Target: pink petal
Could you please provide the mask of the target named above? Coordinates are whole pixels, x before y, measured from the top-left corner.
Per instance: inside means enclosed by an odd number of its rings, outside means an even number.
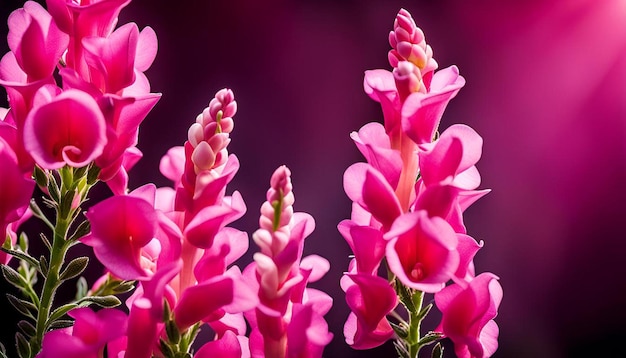
[[[431,293],[440,291],[446,282],[451,279],[459,264],[459,254],[457,250],[458,240],[456,234],[450,226],[444,219],[437,217],[429,218],[425,210],[412,213],[405,214],[397,219],[385,238],[389,240],[386,251],[386,255],[389,268],[403,284],[421,291]]]
[[[156,231],[157,215],[153,207],[145,200],[129,196],[115,196],[99,203],[89,209],[86,215],[91,223],[91,234],[81,240],[86,244],[93,247],[95,255],[112,273],[123,279],[136,279],[147,274],[140,264],[140,249],[153,239]],[[113,221],[117,225],[110,225]]]
[[[344,174],[344,189],[349,198],[360,205],[371,213],[376,219],[382,223],[384,228],[389,228],[393,222],[402,212],[402,210],[393,190],[384,177],[379,172],[369,165],[364,163],[355,163],[346,170]]]
[[[106,127],[102,113],[93,98],[84,92],[76,90],[68,90],[56,97],[49,103],[33,109],[28,116],[24,124],[24,145],[39,165],[46,169],[57,169],[66,164],[76,167],[81,167],[86,165],[101,154],[106,143]]]

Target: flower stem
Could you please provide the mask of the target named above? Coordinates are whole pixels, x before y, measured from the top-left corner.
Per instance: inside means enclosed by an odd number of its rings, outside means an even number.
[[[419,343],[420,339],[420,329],[421,321],[423,317],[420,317],[420,313],[422,308],[424,293],[420,291],[415,291],[411,298],[413,305],[414,309],[410,313],[409,332],[407,340],[409,347],[409,353],[411,358],[416,358],[418,354],[421,347]]]

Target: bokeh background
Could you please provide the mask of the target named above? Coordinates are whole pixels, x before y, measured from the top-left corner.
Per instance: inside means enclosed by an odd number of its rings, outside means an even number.
[[[348,263],[349,248],[335,229],[338,222],[349,216],[350,203],[342,191],[342,173],[351,163],[362,160],[348,135],[369,121],[382,121],[381,109],[362,92],[363,71],[387,67],[388,36],[396,13],[402,6],[410,11],[424,32],[441,68],[456,64],[468,82],[443,115],[442,130],[454,123],[468,123],[484,137],[484,154],[478,166],[483,178],[482,188],[494,189],[466,212],[469,234],[486,242],[476,259],[477,271],[491,271],[499,275],[505,293],[497,321],[501,330],[498,357],[624,357],[626,333],[626,209],[626,0],[570,0],[550,1],[452,0],[430,1],[367,0],[218,0],[174,2],[163,0],[134,0],[121,14],[120,23],[135,21],[141,27],[152,26],[158,35],[160,48],[156,61],[147,74],[155,91],[164,96],[142,126],[139,145],[145,156],[131,172],[131,188],[150,182],[161,186],[170,184],[158,172],[159,159],[171,146],[183,144],[189,126],[219,88],[232,87],[239,105],[230,151],[237,154],[242,166],[229,190],[239,190],[247,201],[248,214],[232,226],[253,233],[272,171],[283,163],[292,169],[297,211],[307,211],[316,218],[317,228],[307,242],[305,252],[321,254],[332,262],[331,271],[317,286],[329,291],[336,299],[327,319],[336,337],[326,350],[325,357],[373,357],[394,356],[390,344],[367,353],[352,350],[343,342],[342,325],[349,312],[338,282]],[[10,308],[4,300],[1,309],[3,341],[10,345],[14,322]],[[1,19],[22,4],[19,0],[0,0]],[[6,52],[6,20],[0,28],[2,54]]]

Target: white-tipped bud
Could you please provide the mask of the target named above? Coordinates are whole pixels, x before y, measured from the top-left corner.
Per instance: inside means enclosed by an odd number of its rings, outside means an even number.
[[[188,140],[191,145],[195,148],[198,144],[204,140],[203,128],[201,124],[199,123],[195,123],[190,126],[190,127],[188,131]]]

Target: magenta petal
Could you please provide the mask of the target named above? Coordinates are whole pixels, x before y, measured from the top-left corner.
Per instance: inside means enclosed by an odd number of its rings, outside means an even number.
[[[24,126],[24,145],[39,165],[46,169],[57,169],[66,164],[75,167],[81,167],[86,165],[101,154],[107,141],[106,134],[106,127],[103,115],[93,98],[84,92],[76,90],[68,90],[53,99],[50,103],[34,108],[27,117]]]
[[[191,286],[184,291],[178,302],[174,311],[174,315],[177,326],[181,329],[185,329],[196,323],[201,321],[219,309],[228,304],[232,303],[235,295],[234,288],[235,287],[233,279],[229,277],[218,277],[214,280],[206,281],[195,286]]]
[[[40,358],[98,358],[98,352],[94,350],[77,337],[72,336],[63,330],[55,330],[48,332],[44,335],[41,352],[35,357]]]
[[[230,358],[238,358],[242,357],[242,349],[236,335],[231,331],[226,331],[221,338],[207,343],[202,346],[195,355],[196,358],[213,358],[217,357]]]
[[[105,200],[89,209],[86,215],[91,223],[91,234],[81,240],[86,244],[93,247],[95,255],[112,273],[123,279],[135,279],[145,276],[147,272],[140,266],[140,258],[141,248],[146,245],[154,238],[158,218],[155,209],[145,200],[130,196],[116,196]]]
[[[435,303],[442,313],[442,320],[440,326],[444,334],[454,342],[456,351],[459,356],[471,357],[487,357],[494,352],[497,347],[496,339],[498,330],[492,320],[496,317],[498,308],[502,299],[502,289],[496,276],[490,273],[483,273],[474,279],[464,288],[456,284],[450,285],[435,295]]]
[[[34,188],[35,184],[34,180],[24,175],[18,165],[16,155],[10,146],[0,137],[0,168],[2,168],[2,173],[0,176],[0,202],[0,229],[4,229],[3,224],[8,224],[17,220],[23,215],[28,207]],[[4,230],[0,230],[0,234],[4,235]]]
[[[353,132],[351,136],[360,152],[364,155],[368,163],[381,172],[385,177],[389,184],[393,187],[397,187],[402,167],[402,160],[398,151],[391,149],[390,141],[388,136],[385,132],[384,128],[380,123],[373,122],[365,125],[360,129],[358,133]]]
[[[135,68],[140,71],[144,72],[151,66],[156,56],[158,48],[158,43],[156,34],[151,27],[145,27],[139,34],[135,58]]]
[[[465,83],[463,77],[459,76],[457,66],[452,66],[435,73],[431,84],[430,92],[426,93],[416,92],[408,96],[402,106],[402,128],[408,137],[418,144],[429,143],[433,140],[436,131],[444,111],[448,103],[458,92]]]
[[[444,219],[437,217],[429,218],[425,210],[412,213],[405,214],[397,219],[385,237],[390,240],[387,246],[386,252],[389,268],[403,284],[421,291],[431,293],[440,291],[446,282],[452,278],[458,267],[460,258],[457,250],[458,240],[456,234],[448,223]]]
[[[157,325],[160,321],[155,319],[151,313],[153,308],[149,300],[145,298],[140,298],[135,300],[129,314],[128,333],[128,341],[124,358],[148,358],[152,357],[153,349],[156,346],[158,334]]]
[[[362,350],[375,348],[383,344],[394,336],[394,330],[386,319],[380,321],[377,327],[373,330],[365,330],[358,320],[355,314],[351,313],[348,317],[345,323],[343,332],[347,343],[349,345],[354,349]]]
[[[355,283],[346,290],[346,301],[351,310],[354,312],[358,319],[368,331],[372,331],[376,330],[381,320],[386,320],[386,315],[392,311],[397,304],[397,297],[395,292],[388,281],[380,277],[363,274],[349,274],[348,276]]]
[[[27,1],[22,9],[15,10],[9,17],[8,22],[9,26],[8,43],[22,69],[27,73],[30,82],[51,76],[62,54],[67,48],[69,41],[69,36],[59,30],[49,13],[40,5],[33,1]]]
[[[167,153],[161,159],[159,167],[161,174],[172,181],[174,183],[174,187],[177,187],[181,180],[184,170],[185,156],[184,151],[184,147],[180,146],[176,146],[169,149]]]
[[[135,58],[139,36],[139,31],[135,23],[128,23],[115,30],[111,35],[106,38],[98,37],[90,37],[82,39],[82,44],[85,50],[85,59],[88,65],[98,71],[102,77],[103,83],[98,85],[108,93],[115,93],[132,84],[135,79],[134,66]]]
[[[362,206],[372,214],[376,219],[382,223],[384,228],[389,228],[393,222],[402,212],[402,210],[393,190],[382,175],[382,174],[369,165],[364,163],[355,163],[347,169],[344,175],[344,189],[349,198]]]
[[[450,127],[444,131],[436,142],[424,146],[424,150],[419,152],[420,163],[420,167],[424,183],[428,186],[438,183],[445,184],[451,184],[463,189],[475,189],[480,182],[480,177],[473,166],[477,163],[481,156],[482,152],[482,138],[471,128],[465,125],[456,124]]]

